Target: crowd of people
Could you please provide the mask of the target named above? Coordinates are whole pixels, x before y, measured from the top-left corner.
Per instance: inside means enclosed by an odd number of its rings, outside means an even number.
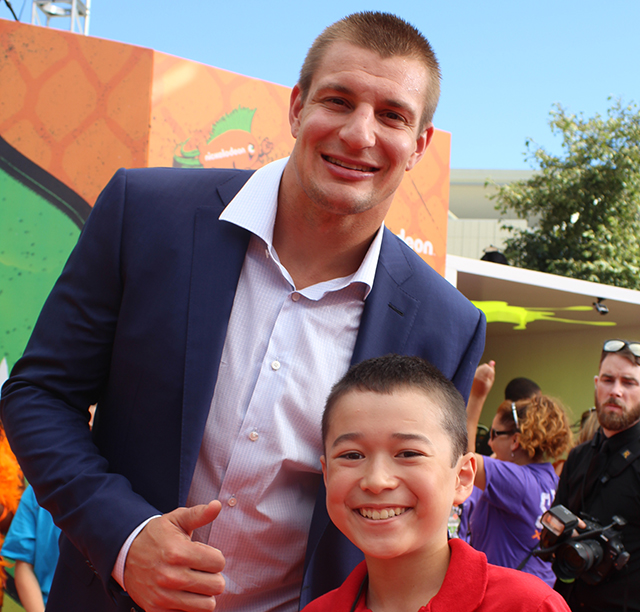
[[[291,156],[254,171],[153,169],[119,170],[98,199],[69,260],[44,307],[26,349],[2,389],[0,408],[8,439],[30,484],[19,507],[7,496],[1,516],[16,525],[15,539],[9,530],[4,552],[16,560],[15,577],[39,588],[19,594],[25,605],[54,612],[206,611],[287,612],[419,610],[498,611],[640,611],[640,343],[621,340],[605,341],[596,384],[596,435],[568,453],[572,435],[563,406],[523,379],[511,382],[488,430],[491,456],[476,452],[476,430],[496,370],[493,361],[477,367],[484,348],[485,316],[382,223],[405,172],[412,170],[430,144],[440,89],[440,67],[430,43],[414,26],[389,13],[361,12],[335,22],[313,42],[291,94],[289,118],[295,143]],[[589,547],[605,551],[591,568],[575,567],[566,551]],[[462,538],[447,537],[452,507],[463,507]],[[99,405],[91,432],[89,406]]]

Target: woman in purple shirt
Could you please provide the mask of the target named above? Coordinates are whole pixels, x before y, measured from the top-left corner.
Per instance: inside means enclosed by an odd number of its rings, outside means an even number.
[[[470,520],[471,545],[484,552],[490,563],[516,569],[539,542],[541,526],[540,517],[551,505],[554,499],[558,479],[551,462],[561,456],[571,446],[571,431],[566,413],[558,402],[544,395],[516,402],[506,401],[499,406],[490,431],[490,444],[494,457],[476,455],[478,464],[475,486],[483,491],[477,502]],[[556,582],[549,562],[532,557],[522,569],[541,578],[551,586]],[[471,441],[475,446],[475,433],[482,405],[478,408],[470,401],[468,408],[468,425]]]

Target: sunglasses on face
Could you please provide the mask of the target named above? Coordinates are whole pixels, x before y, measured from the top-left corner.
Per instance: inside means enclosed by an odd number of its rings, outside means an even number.
[[[629,341],[617,339],[611,339],[604,342],[603,349],[604,352],[613,353],[618,352],[626,346],[635,357],[640,357],[640,342],[634,341]]]
[[[490,431],[490,440],[493,441],[496,437],[501,436],[507,436],[516,433],[516,430],[504,430],[502,431],[491,428]]]

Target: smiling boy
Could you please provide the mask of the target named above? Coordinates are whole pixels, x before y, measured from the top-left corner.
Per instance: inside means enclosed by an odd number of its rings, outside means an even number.
[[[476,467],[475,455],[467,452],[466,413],[463,399],[450,381],[428,362],[417,357],[388,355],[365,361],[354,367],[334,386],[328,398],[323,418],[324,455],[321,460],[327,492],[327,508],[332,521],[364,553],[365,559],[339,588],[314,601],[305,608],[305,612],[363,612],[368,609],[373,612],[502,611],[568,611],[565,601],[539,579],[521,572],[489,565],[484,554],[474,550],[461,540],[448,541],[447,524],[452,505],[463,502],[472,490]]]

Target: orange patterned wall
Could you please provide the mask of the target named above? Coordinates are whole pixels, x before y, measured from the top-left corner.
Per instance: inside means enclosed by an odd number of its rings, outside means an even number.
[[[0,20],[0,134],[8,143],[92,204],[102,188],[119,167],[169,166],[195,167],[212,166],[256,168],[289,154],[294,144],[288,125],[289,88],[142,48],[50,29]],[[404,179],[385,222],[388,227],[400,236],[440,273],[444,273],[448,213],[450,134],[437,130],[424,158]]]
[[[0,135],[15,148],[75,191],[92,205],[99,193],[118,167],[143,167],[147,165],[149,114],[153,51],[145,49],[53,29],[0,20]]]

